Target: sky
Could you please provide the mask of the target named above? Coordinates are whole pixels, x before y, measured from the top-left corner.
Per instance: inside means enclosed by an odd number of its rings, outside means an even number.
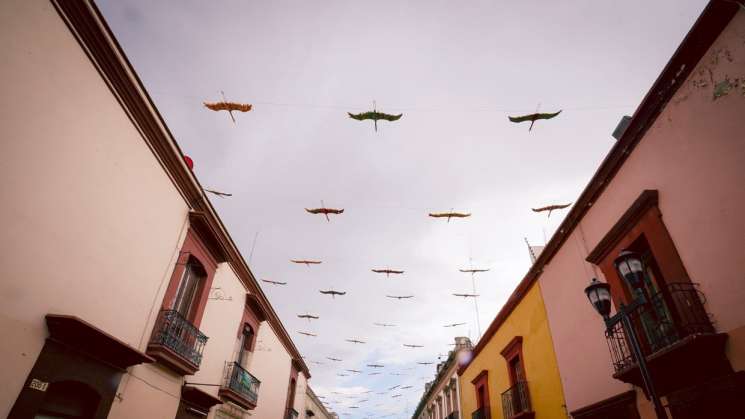
[[[531,265],[526,243],[544,245],[568,211],[535,214],[530,208],[575,201],[615,141],[611,134],[622,116],[632,114],[705,5],[705,0],[550,1],[386,1],[199,1],[101,0],[97,3],[184,153],[194,159],[195,173],[204,187],[233,194],[228,198],[210,197],[257,278],[288,283],[284,286],[260,283],[312,371],[311,387],[343,418],[411,417],[427,382],[435,376],[435,365],[417,365],[445,359],[455,336],[467,336],[476,342]],[[209,111],[201,103],[222,100],[221,91],[228,100],[253,104],[253,111],[235,114],[235,124],[226,113]],[[371,110],[374,102],[379,111],[404,115],[398,122],[379,121],[377,133],[371,121],[354,121],[345,113]],[[538,111],[563,111],[558,117],[529,126],[510,122],[506,117]],[[490,270],[475,277],[479,318],[473,300],[451,295],[473,292],[471,276],[458,270],[472,267]],[[323,206],[346,209],[329,221],[303,209]],[[472,217],[448,221],[428,217],[429,212],[452,211],[470,212]],[[405,273],[388,277],[370,271],[374,268],[401,269]],[[324,262],[310,267],[290,263],[290,259],[316,259]],[[347,292],[335,299],[318,293],[328,288]],[[385,295],[414,295],[410,300],[393,300]],[[318,321],[297,318],[304,312],[319,316]],[[370,362],[385,365],[377,371],[365,366]],[[352,344],[344,339],[360,339],[366,344]],[[388,391],[396,385],[413,387]],[[378,327],[375,322],[397,326]]]

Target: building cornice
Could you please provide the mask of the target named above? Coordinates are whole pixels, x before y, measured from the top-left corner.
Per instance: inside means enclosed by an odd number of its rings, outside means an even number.
[[[255,295],[265,309],[269,323],[293,359],[300,364],[302,373],[309,378],[310,373],[298,350],[260,287],[222,221],[206,197],[196,177],[184,162],[183,154],[173,136],[96,5],[92,0],[50,0],[131,121],[155,156],[193,213],[197,213],[202,226],[213,234],[217,241],[216,245],[225,252],[225,258],[248,291]]]
[[[739,4],[724,0],[711,0],[698,18],[639,105],[622,137],[613,146],[569,212],[534,263],[515,289],[474,348],[472,360],[477,356],[538,279],[547,265],[618,172],[630,154],[656,120],[660,113],[720,34],[739,10]],[[458,369],[458,374],[462,375],[471,362]]]

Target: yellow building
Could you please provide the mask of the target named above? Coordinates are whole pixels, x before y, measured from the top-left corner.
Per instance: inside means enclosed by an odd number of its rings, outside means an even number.
[[[534,418],[539,419],[566,418],[565,402],[539,282],[523,281],[513,293],[473,350],[473,358],[459,370],[460,397],[463,416],[475,419],[496,418]]]

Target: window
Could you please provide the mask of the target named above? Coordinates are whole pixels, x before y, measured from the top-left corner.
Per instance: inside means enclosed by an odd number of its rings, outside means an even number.
[[[503,413],[504,418],[510,418],[520,414],[527,414],[532,415],[531,407],[522,351],[522,344],[523,340],[522,336],[516,336],[509,342],[501,352],[506,361],[510,385],[510,387],[501,394]]]
[[[188,230],[165,292],[160,312],[155,320],[150,341],[148,345],[147,354],[155,358],[164,365],[183,375],[190,375],[198,371],[204,347],[208,338],[198,329],[208,300],[209,292],[219,261],[225,261],[213,248],[209,248],[195,230]]]
[[[173,305],[173,309],[180,313],[185,319],[193,320],[196,314],[196,310],[198,297],[204,286],[207,276],[203,267],[194,257],[190,257],[184,269],[182,276]]]
[[[253,346],[254,336],[254,332],[252,328],[249,324],[244,324],[243,330],[241,336],[241,340],[237,359],[237,363],[243,367],[247,367],[246,366],[248,359],[248,355],[252,352]]]

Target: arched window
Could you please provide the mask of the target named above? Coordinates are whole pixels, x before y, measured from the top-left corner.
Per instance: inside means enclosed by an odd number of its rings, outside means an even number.
[[[242,366],[245,366],[245,362],[247,361],[248,355],[252,350],[253,345],[253,341],[255,337],[254,330],[249,324],[245,323],[242,330],[241,339],[237,362]]]

